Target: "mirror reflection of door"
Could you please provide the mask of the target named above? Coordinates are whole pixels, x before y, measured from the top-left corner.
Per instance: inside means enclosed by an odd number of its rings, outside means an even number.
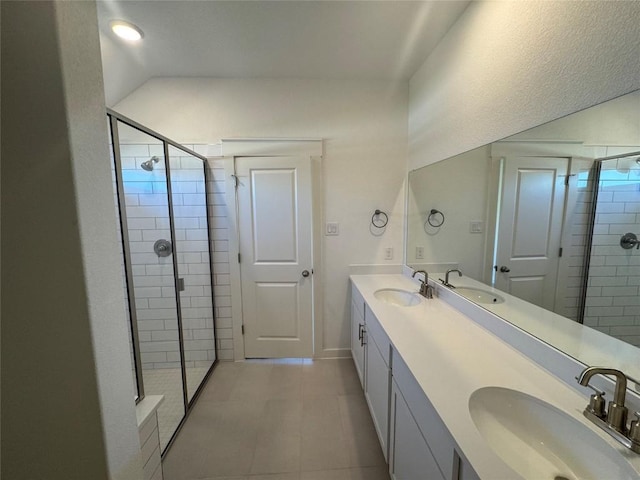
[[[309,158],[285,157],[243,157],[236,159],[236,174],[238,178],[237,194],[240,244],[240,259],[245,358],[313,357],[312,294],[312,234],[311,167]]]
[[[565,182],[568,164],[568,158],[534,157],[509,157],[504,160],[502,182],[502,192],[498,217],[494,258],[495,287],[532,303],[550,310],[554,309],[558,268],[559,264],[565,194]]]

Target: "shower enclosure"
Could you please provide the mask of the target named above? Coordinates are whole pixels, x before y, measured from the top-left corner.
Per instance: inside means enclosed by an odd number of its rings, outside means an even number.
[[[590,223],[592,230],[587,270],[584,324],[631,344],[640,347],[640,254],[638,238],[640,238],[640,151],[636,151],[607,157],[596,162],[594,168],[593,211]]]
[[[127,312],[130,335],[134,385],[138,401],[146,395],[165,395],[158,411],[160,443],[164,453],[184,420],[200,389],[216,362],[216,347],[213,300],[213,277],[207,194],[207,171],[204,157],[109,109],[108,116],[111,143],[113,182],[122,248],[123,286],[129,308]]]

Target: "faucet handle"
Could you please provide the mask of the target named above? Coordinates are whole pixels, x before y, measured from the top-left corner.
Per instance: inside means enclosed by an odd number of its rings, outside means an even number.
[[[605,409],[605,404],[606,402],[604,398],[605,392],[597,389],[589,385],[589,387],[593,389],[595,393],[590,396],[590,400],[588,408],[593,414],[600,418],[604,418],[606,416]]]
[[[599,418],[606,418],[605,407],[606,402],[604,398],[605,392],[589,384],[585,386],[594,391],[594,393],[590,396],[590,400],[587,409],[588,410]],[[579,380],[579,377],[574,377],[578,380]],[[639,436],[640,434],[640,428],[639,430]]]
[[[631,422],[629,432],[629,438],[635,443],[640,445],[640,412],[634,412],[635,420]]]

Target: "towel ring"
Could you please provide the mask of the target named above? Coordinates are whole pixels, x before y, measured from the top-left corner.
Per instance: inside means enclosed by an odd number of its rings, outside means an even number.
[[[427,218],[427,222],[433,227],[437,228],[442,226],[445,222],[445,218],[444,214],[440,211],[436,209],[431,209],[431,210]]]
[[[371,224],[375,227],[380,229],[386,227],[386,226],[388,222],[388,215],[384,212],[378,209],[377,208],[371,218]],[[384,219],[378,219],[378,223],[376,223],[376,217],[379,217],[380,215],[384,215]]]

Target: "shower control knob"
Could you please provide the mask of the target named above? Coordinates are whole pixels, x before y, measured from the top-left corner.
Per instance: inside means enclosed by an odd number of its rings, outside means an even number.
[[[165,239],[159,239],[154,244],[154,252],[160,257],[166,257],[172,254],[172,247],[171,242]]]
[[[620,242],[620,246],[624,249],[632,249],[635,245],[636,249],[640,249],[640,241],[634,233],[625,233],[621,238]]]

